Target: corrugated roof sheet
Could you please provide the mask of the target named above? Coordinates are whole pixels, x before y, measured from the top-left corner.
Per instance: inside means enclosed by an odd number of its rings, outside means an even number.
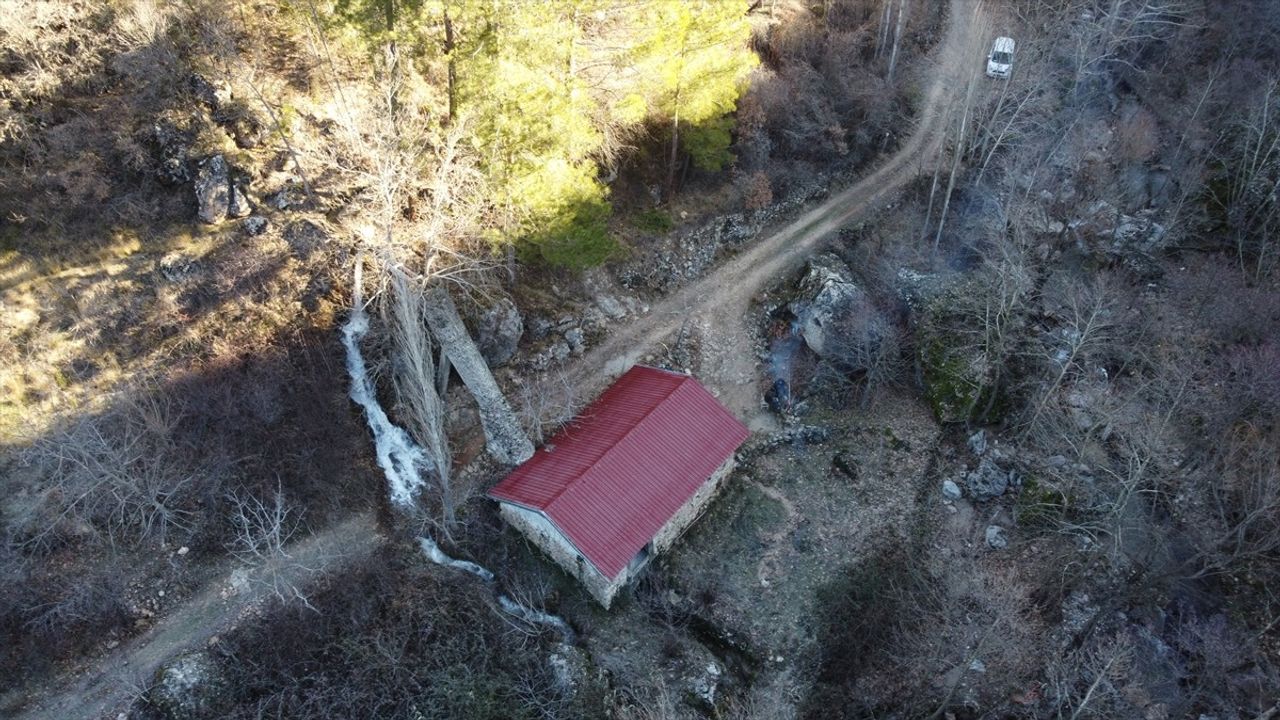
[[[632,367],[559,433],[488,493],[491,497],[543,512],[602,574],[612,580],[707,479],[746,440],[750,431],[691,376],[645,366]]]

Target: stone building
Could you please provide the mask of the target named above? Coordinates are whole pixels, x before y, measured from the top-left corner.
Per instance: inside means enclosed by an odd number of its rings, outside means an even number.
[[[581,583],[607,609],[618,591],[637,576],[653,556],[667,550],[704,510],[732,470],[735,452],[750,432],[691,376],[645,366],[634,366],[529,459],[491,490],[488,495],[499,502],[502,516]]]

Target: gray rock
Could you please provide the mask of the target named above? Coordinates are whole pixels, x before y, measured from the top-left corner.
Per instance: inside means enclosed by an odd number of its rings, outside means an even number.
[[[509,297],[503,297],[481,312],[477,323],[476,344],[489,367],[497,367],[506,363],[515,353],[524,331],[524,321],[514,302]]]
[[[884,334],[883,322],[867,294],[854,282],[846,265],[837,257],[829,253],[820,255],[810,261],[808,270],[799,284],[799,296],[790,306],[800,324],[800,333],[808,347],[819,356],[844,363],[855,362],[857,358],[870,358]],[[850,371],[862,368],[849,366]]]
[[[163,182],[170,185],[180,185],[191,181],[191,171],[188,160],[192,138],[192,134],[177,127],[171,123],[164,121],[152,125],[151,140],[157,150],[158,160],[155,174]]]
[[[227,216],[231,218],[242,218],[248,216],[252,211],[252,207],[242,188],[232,182],[230,189],[230,197],[227,208]]]
[[[216,111],[231,100],[231,89],[225,82],[210,80],[197,73],[191,73],[187,78],[188,87],[197,100],[205,105],[211,110]]]
[[[1005,549],[1008,545],[1008,540],[1006,532],[1001,526],[995,525],[991,525],[986,528],[985,535],[985,540],[988,546],[993,549]]]
[[[696,699],[704,703],[706,707],[712,708],[716,707],[716,698],[723,671],[713,662],[707,665],[702,673],[691,682],[691,690]]]
[[[570,356],[571,350],[568,344],[562,341],[556,341],[549,348],[551,356],[556,361],[562,362]]]
[[[981,456],[986,452],[988,444],[987,437],[985,430],[981,429],[968,438],[967,445],[970,450],[974,455]]]
[[[564,333],[564,337],[570,348],[573,354],[577,355],[582,354],[585,348],[585,339],[583,329],[576,327],[570,329]]]
[[[172,720],[179,720],[212,717],[217,715],[222,697],[227,690],[225,679],[221,675],[216,663],[205,652],[195,651],[178,657],[157,671],[154,684],[148,695],[149,704],[157,709],[161,715]]]
[[[943,481],[942,488],[943,495],[949,500],[955,501],[960,499],[963,495],[962,491],[959,485],[952,480],[948,479]]]
[[[285,210],[296,204],[295,198],[289,188],[284,188],[266,196],[264,200],[267,204],[279,210]]]
[[[196,197],[198,218],[203,222],[209,224],[218,224],[227,218],[232,199],[232,190],[229,167],[221,154],[210,157],[200,165],[194,185],[194,189]]]
[[[261,216],[250,216],[241,223],[241,227],[245,234],[249,236],[257,236],[266,232],[269,227],[269,221],[265,218]]]
[[[159,263],[159,268],[164,278],[171,282],[180,282],[201,273],[202,268],[198,258],[179,251],[169,253],[162,257]]]
[[[625,317],[627,312],[624,306],[615,298],[609,295],[600,295],[595,298],[595,304],[605,315],[612,319],[619,319]]]
[[[986,673],[986,668],[985,663],[981,660],[975,657],[969,664],[969,670],[978,673]]]
[[[974,499],[980,501],[992,499],[1001,495],[1008,489],[1010,482],[1010,473],[1000,468],[990,456],[982,458],[977,469],[968,473],[965,479],[965,484],[969,494]]]

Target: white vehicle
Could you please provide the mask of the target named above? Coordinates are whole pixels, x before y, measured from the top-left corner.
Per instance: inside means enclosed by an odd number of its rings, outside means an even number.
[[[986,70],[986,76],[996,78],[1008,78],[1011,73],[1015,44],[1012,38],[1002,36],[996,39],[989,55]]]

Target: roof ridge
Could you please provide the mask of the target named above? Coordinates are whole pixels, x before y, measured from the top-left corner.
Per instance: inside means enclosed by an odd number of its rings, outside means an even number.
[[[607,456],[619,445],[628,438],[660,407],[678,390],[688,382],[694,380],[692,376],[681,373],[671,373],[681,377],[680,381],[674,384],[671,390],[666,394],[630,426],[627,430],[612,443],[582,472],[578,474],[570,481],[566,483],[549,499],[541,506],[544,513],[548,510],[567,492],[578,484],[601,460]]]

